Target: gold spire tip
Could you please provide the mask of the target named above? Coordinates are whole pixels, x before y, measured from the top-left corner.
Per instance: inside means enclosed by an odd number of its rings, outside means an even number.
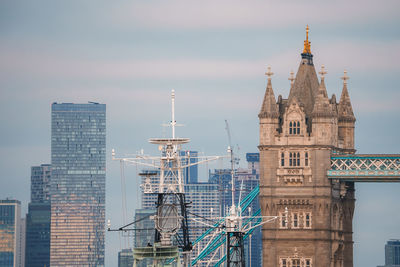
[[[308,39],[309,31],[309,27],[307,24],[306,31],[306,40],[304,42],[304,46],[303,53],[306,53],[311,54],[311,52],[310,43]]]

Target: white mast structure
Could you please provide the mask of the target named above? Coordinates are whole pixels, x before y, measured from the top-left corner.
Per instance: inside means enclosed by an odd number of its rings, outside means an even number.
[[[122,163],[135,164],[152,168],[159,171],[159,185],[157,186],[151,183],[150,177],[146,175],[145,183],[141,185],[145,194],[158,194],[157,209],[157,213],[154,217],[156,228],[155,242],[154,246],[170,249],[172,246],[171,238],[176,235],[179,229],[182,229],[183,234],[182,243],[179,247],[183,250],[184,256],[184,265],[188,267],[189,261],[189,253],[193,246],[189,240],[189,231],[187,223],[186,203],[185,200],[183,174],[183,169],[196,165],[223,158],[227,156],[204,156],[196,157],[198,162],[192,162],[189,160],[190,154],[181,156],[181,145],[191,142],[189,138],[180,138],[176,137],[175,127],[180,125],[177,124],[175,118],[175,91],[171,90],[171,122],[166,126],[171,126],[172,134],[172,138],[151,138],[148,142],[158,145],[161,156],[149,156],[142,153],[132,157],[125,157],[119,158],[115,156],[116,154],[114,149],[112,149],[112,160],[118,160]],[[172,258],[170,255],[164,259]]]

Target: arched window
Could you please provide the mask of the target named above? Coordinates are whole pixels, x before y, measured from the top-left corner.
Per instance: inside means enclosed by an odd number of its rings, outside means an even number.
[[[298,120],[297,125],[296,129],[297,127],[297,133],[299,136],[300,132],[300,123]]]
[[[284,167],[285,165],[284,151],[283,153],[282,151],[281,156],[281,166]]]
[[[308,166],[309,163],[308,152],[305,152],[305,166]]]
[[[293,134],[293,124],[291,121],[289,124],[289,134]]]

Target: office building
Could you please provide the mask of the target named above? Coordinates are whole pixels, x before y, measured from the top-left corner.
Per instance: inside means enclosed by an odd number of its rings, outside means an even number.
[[[118,267],[132,267],[133,265],[133,253],[131,249],[123,249],[119,252],[118,253]],[[140,266],[139,264],[138,266]]]
[[[377,266],[380,267],[400,267],[400,240],[398,239],[392,239],[386,242],[388,243],[385,246],[385,265],[383,266]]]
[[[21,209],[20,205],[21,205],[20,201],[16,200],[11,200],[7,199],[5,200],[0,200],[0,266],[5,267],[20,267],[21,261],[20,255],[21,251],[20,228]]]
[[[31,202],[34,203],[39,203],[50,202],[50,187],[51,169],[51,165],[49,164],[43,164],[39,166],[35,166],[31,167]]]
[[[26,231],[25,258],[26,266],[37,267],[50,266],[50,218],[51,220],[50,192],[51,164],[41,164],[43,165],[31,167],[31,201],[28,206],[28,213],[26,217]]]
[[[18,253],[19,260],[20,264],[19,266],[21,267],[25,267],[25,252],[26,234],[26,218],[21,218],[20,221],[20,232],[19,245],[18,245],[20,249]]]
[[[35,267],[50,266],[50,226],[51,210],[50,203],[29,203],[28,209],[28,213],[26,219],[26,235],[25,258],[26,266]]]
[[[202,235],[210,227],[205,224],[217,221],[220,213],[219,207],[219,191],[218,185],[210,183],[198,183],[185,185],[186,202],[191,203],[188,210],[189,212],[188,216],[189,234],[190,241],[194,244],[196,239]],[[211,238],[211,234],[193,246],[192,259],[198,255],[206,246]],[[213,255],[210,255],[203,260],[203,262],[198,262],[198,266],[206,266],[205,262]],[[223,253],[217,252],[213,260],[218,259]]]
[[[50,186],[51,206],[51,217],[50,266],[104,266],[105,205],[105,174],[106,134],[106,105],[96,103],[82,104],[62,103],[52,103],[51,152],[51,169],[52,169]]]
[[[136,209],[135,214],[134,221],[136,221],[135,225],[136,232],[135,230],[134,243],[134,247],[146,247],[154,244],[155,228],[155,223],[153,217],[156,213],[155,207],[152,209]],[[145,260],[138,261],[137,264],[138,267],[145,267],[150,265],[154,262],[150,259],[143,259]],[[129,253],[125,252],[124,257],[127,261],[127,258],[131,259],[133,263],[133,255],[131,249]]]
[[[193,184],[198,182],[198,166],[196,163],[198,162],[198,152],[196,151],[180,151],[180,155],[181,157],[185,156],[182,160],[182,165],[196,164],[196,165],[191,166],[184,168],[183,173],[184,180],[185,184]]]

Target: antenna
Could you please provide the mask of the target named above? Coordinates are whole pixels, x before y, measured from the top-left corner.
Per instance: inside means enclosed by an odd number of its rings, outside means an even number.
[[[172,117],[171,123],[172,131],[172,137],[174,140],[175,136],[175,128],[176,124],[175,117],[175,91],[173,88],[171,91],[171,103],[172,115],[171,113]]]

